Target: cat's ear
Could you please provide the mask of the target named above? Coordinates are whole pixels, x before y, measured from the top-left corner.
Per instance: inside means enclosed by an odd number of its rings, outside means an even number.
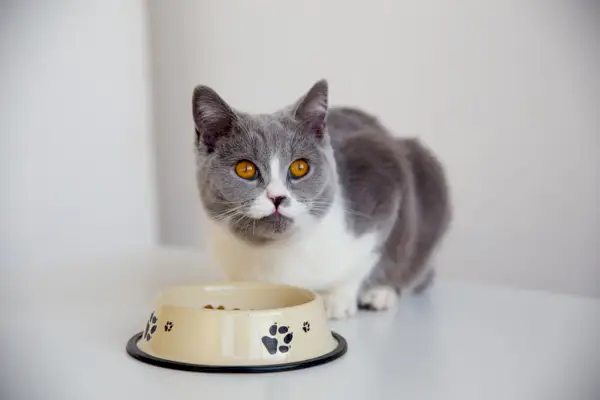
[[[328,82],[324,79],[315,83],[312,87],[296,104],[293,109],[293,114],[294,118],[302,123],[308,131],[312,132],[318,137],[322,137],[325,131],[326,125],[326,120],[328,109]]]
[[[196,142],[198,146],[204,144],[208,152],[213,152],[218,139],[231,134],[236,115],[229,105],[212,89],[207,86],[201,85],[194,88],[192,103],[196,134]]]

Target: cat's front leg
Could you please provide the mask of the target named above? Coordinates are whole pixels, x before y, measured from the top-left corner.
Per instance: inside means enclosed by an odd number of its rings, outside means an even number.
[[[390,286],[386,285],[378,285],[361,290],[359,297],[359,303],[362,308],[376,311],[380,311],[392,309],[396,304],[398,300],[398,292]]]
[[[356,315],[358,308],[357,298],[358,296],[360,286],[360,282],[349,282],[335,286],[328,290],[320,292],[323,299],[327,315],[330,319],[344,319],[352,317]]]

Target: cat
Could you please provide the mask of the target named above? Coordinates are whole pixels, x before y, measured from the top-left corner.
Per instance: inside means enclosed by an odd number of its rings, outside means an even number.
[[[233,109],[212,88],[202,85],[194,89],[192,103],[195,131],[196,178],[203,211],[206,237],[213,258],[231,280],[266,281],[305,287],[321,294],[329,318],[342,319],[354,316],[359,308],[386,310],[394,306],[402,290],[422,291],[433,281],[434,273],[430,258],[447,230],[451,216],[450,198],[444,169],[432,153],[417,140],[396,138],[374,117],[358,109],[328,106],[328,82],[321,79],[297,102],[271,114],[249,114]]]

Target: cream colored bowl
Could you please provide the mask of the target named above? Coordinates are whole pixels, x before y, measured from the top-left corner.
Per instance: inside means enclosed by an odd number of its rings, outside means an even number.
[[[168,288],[160,294],[143,332],[134,335],[127,344],[127,352],[137,359],[151,364],[169,368],[208,372],[265,372],[303,368],[329,362],[343,355],[347,349],[347,343],[341,336],[330,331],[322,300],[319,296],[310,291],[289,286],[261,283],[222,283]]]

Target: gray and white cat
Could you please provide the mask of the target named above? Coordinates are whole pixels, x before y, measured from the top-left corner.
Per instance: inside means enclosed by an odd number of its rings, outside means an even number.
[[[394,305],[402,289],[422,290],[431,282],[434,273],[430,263],[431,255],[447,228],[450,218],[450,202],[443,169],[432,154],[416,140],[395,138],[373,117],[359,110],[347,108],[328,108],[328,84],[322,79],[294,104],[272,114],[251,115],[232,109],[215,91],[205,86],[196,86],[193,96],[193,113],[196,131],[197,182],[206,219],[207,237],[214,260],[232,280],[270,281],[305,287],[318,291],[323,297],[329,318],[353,317],[359,306],[376,310],[388,309]]]

